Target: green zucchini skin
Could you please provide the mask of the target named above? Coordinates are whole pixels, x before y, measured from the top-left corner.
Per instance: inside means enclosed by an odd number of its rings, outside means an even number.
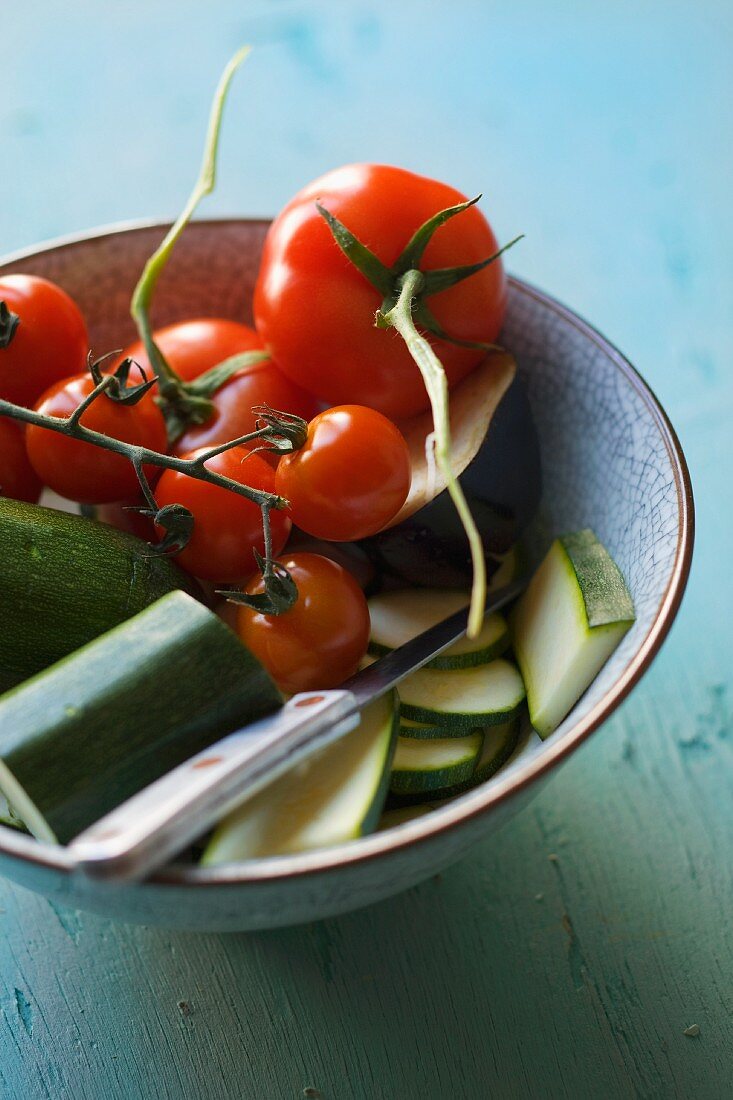
[[[170,591],[181,589],[201,599],[198,584],[168,559],[151,554],[149,545],[136,537],[96,521],[41,506],[0,498],[0,616],[4,627],[0,635],[0,693],[30,677],[130,617]]]
[[[409,787],[393,783],[390,789],[388,812],[394,813],[417,804],[428,803],[422,810],[433,808],[476,787],[490,778],[507,762],[517,747],[520,735],[520,718],[514,718],[501,725],[487,727],[481,731],[484,736],[483,747],[473,770],[461,776],[445,777],[442,786],[428,789],[419,783]]]
[[[365,836],[375,831],[382,814],[389,791],[391,771],[399,735],[399,699],[397,691],[393,690],[390,697],[392,722],[390,738],[385,757],[384,769],[369,810],[362,821],[360,835]]]
[[[410,799],[415,798],[420,801],[440,797],[443,791],[468,780],[473,776],[482,752],[485,731],[478,729],[460,739],[399,740],[392,766],[390,781],[390,795]],[[440,760],[441,751],[445,752],[449,745],[454,751],[454,759],[450,761]],[[403,750],[409,748],[409,760],[404,757]]]
[[[448,671],[421,669],[411,674],[400,685],[400,719],[408,719],[428,727],[440,727],[445,730],[445,736],[465,736],[467,732],[478,727],[501,724],[517,716],[524,702],[525,690],[520,673],[510,661],[500,658],[486,665]],[[470,709],[468,703],[469,695],[478,688],[480,706],[476,706],[476,696]],[[414,727],[411,737],[420,736],[420,727]]]
[[[369,652],[376,656],[383,656],[448,616],[468,605],[471,593],[458,590],[430,590],[413,588],[405,590],[394,590],[376,595],[369,600],[371,627]],[[510,641],[507,623],[501,614],[494,612],[485,618],[477,638],[471,640],[463,637],[425,664],[424,668],[448,671],[485,664],[506,652]]]
[[[17,804],[13,805],[32,832],[66,842],[136,792],[227,733],[280,707],[283,699],[265,669],[218,617],[184,592],[173,592],[122,624],[0,698],[0,760],[40,814],[41,827]]]
[[[444,739],[452,737],[461,737],[473,731],[469,728],[444,726],[418,722],[400,715],[399,736],[403,738],[414,739]]]
[[[370,833],[376,828],[384,806],[397,739],[397,700],[394,692],[369,704],[362,713],[359,726],[294,769],[279,778],[224,818],[215,829],[201,857],[204,866],[312,850],[346,842]]]
[[[485,739],[481,757],[472,776],[468,780],[448,787],[441,793],[441,797],[452,798],[472,789],[492,777],[508,760],[515,750],[519,741],[520,729],[520,721],[518,717],[501,726],[488,727],[485,731]]]
[[[585,529],[556,538],[512,612],[511,623],[514,651],[526,685],[530,719],[540,737],[545,738],[557,728],[581,697],[634,622],[635,616],[632,598],[619,568],[592,530]]]

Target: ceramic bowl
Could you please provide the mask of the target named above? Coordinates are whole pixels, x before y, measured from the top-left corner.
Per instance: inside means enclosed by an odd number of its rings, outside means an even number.
[[[64,905],[99,912],[121,920],[201,930],[245,930],[295,924],[346,912],[395,894],[448,867],[525,804],[553,772],[617,707],[652,662],[675,616],[688,576],[693,542],[693,504],[687,467],[675,433],[653,394],[626,359],[596,331],[563,306],[519,280],[512,280],[503,343],[516,356],[537,424],[543,467],[541,522],[546,536],[591,525],[624,571],[638,613],[634,627],[561,727],[545,743],[529,736],[511,762],[492,780],[436,811],[391,830],[326,850],[204,869],[174,865],[142,885],[113,885],[92,882],[76,871],[65,849],[44,844],[0,826],[0,873]],[[77,300],[89,322],[92,347],[97,353],[121,346],[135,337],[128,311],[131,290],[147,257],[161,239],[165,226],[145,224],[105,230],[19,254],[0,262],[0,275],[12,270],[41,274],[59,282]],[[220,315],[246,319],[267,222],[231,220],[195,223],[185,233],[157,290],[154,319],[158,325],[193,316]]]

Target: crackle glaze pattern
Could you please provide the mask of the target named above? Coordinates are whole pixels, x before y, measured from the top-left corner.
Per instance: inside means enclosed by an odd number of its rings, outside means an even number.
[[[522,283],[513,280],[503,341],[517,358],[537,422],[543,462],[544,497],[534,536],[537,553],[553,533],[591,525],[620,564],[635,599],[637,623],[558,732],[544,744],[529,734],[510,764],[494,779],[445,808],[395,830],[323,852],[203,871],[175,868],[141,886],[99,886],[76,875],[63,849],[48,848],[0,826],[0,872],[71,907],[85,908],[127,920],[197,929],[236,930],[292,924],[344,912],[397,893],[454,862],[534,795],[552,769],[608,715],[648,666],[674,617],[686,580],[692,543],[692,503],[685,465],[677,441],[649,390],[617,352],[572,313]],[[135,335],[128,311],[130,293],[145,261],[164,233],[162,226],[144,226],[98,234],[9,258],[0,269],[39,273],[57,281],[77,299],[89,321],[92,348],[97,355],[130,342]],[[184,235],[156,295],[154,323],[214,314],[249,320],[249,304],[266,223],[259,221],[196,222]]]

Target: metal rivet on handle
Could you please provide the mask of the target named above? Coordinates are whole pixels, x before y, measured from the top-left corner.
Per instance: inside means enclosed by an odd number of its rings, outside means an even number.
[[[314,695],[306,698],[297,700],[293,705],[297,707],[302,707],[314,705],[323,701],[325,697],[322,695]]]
[[[221,762],[222,758],[221,756],[216,756],[214,757],[208,757],[193,764],[191,768],[196,769],[204,768]]]

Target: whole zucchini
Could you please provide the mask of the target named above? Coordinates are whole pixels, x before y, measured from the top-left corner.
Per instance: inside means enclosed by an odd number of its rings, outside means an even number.
[[[0,647],[0,693],[7,690],[145,608],[166,593],[179,588],[201,598],[199,586],[169,559],[155,556],[146,542],[108,525],[67,513],[0,497]]]
[[[25,826],[41,840],[66,842],[142,788],[227,733],[280,707],[283,699],[263,666],[217,616],[183,592],[174,592],[0,698],[0,791]]]

